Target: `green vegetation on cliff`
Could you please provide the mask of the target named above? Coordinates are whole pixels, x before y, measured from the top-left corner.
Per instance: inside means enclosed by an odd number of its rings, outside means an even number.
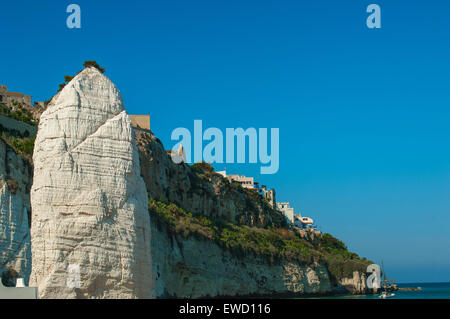
[[[20,104],[20,103],[13,101],[12,104],[14,105],[14,109],[10,107],[3,103],[0,103],[0,115],[2,115],[25,123],[33,126],[37,126],[38,122],[38,121],[33,119],[32,113]]]
[[[94,67],[98,69],[101,73],[105,73],[105,68],[101,66],[95,61],[90,60],[92,61],[85,61],[83,65],[86,68],[90,67]],[[65,75],[64,78],[64,82],[60,84],[59,85],[57,92],[60,92],[74,77],[75,76]],[[46,100],[46,106],[50,101],[49,99],[47,102]],[[78,75],[82,70],[81,70],[76,74]]]
[[[342,278],[352,277],[354,271],[365,272],[368,262],[364,259],[360,259],[357,254],[349,252],[344,243],[329,234],[320,235],[306,232],[302,232],[285,228],[278,228],[269,226],[265,228],[253,227],[235,224],[221,220],[215,220],[200,214],[189,213],[172,203],[168,204],[149,198],[149,211],[153,218],[152,220],[160,225],[164,224],[170,233],[187,238],[192,236],[200,240],[210,240],[238,255],[245,255],[252,253],[265,256],[272,262],[281,259],[285,259],[295,261],[301,264],[309,264],[313,262],[319,262],[327,264],[333,284]]]
[[[184,210],[172,203],[166,204],[149,198],[149,211],[161,222],[165,223],[170,231],[186,238],[193,236],[199,239],[208,239],[214,241],[221,246],[229,249],[233,252],[239,254],[246,254],[250,252],[269,257],[272,261],[278,258],[294,259],[301,263],[310,263],[321,256],[313,251],[313,247],[311,244],[297,236],[291,231],[281,228],[260,228],[234,224],[221,220],[214,220],[203,215],[195,215]]]
[[[23,155],[26,160],[31,161],[31,159],[33,152],[35,137],[31,137],[28,129],[21,133],[19,130],[6,127],[0,124],[0,139],[2,140],[17,153]],[[13,101],[11,106],[4,104],[0,104],[0,115],[2,115],[35,127],[38,125],[38,120],[33,119],[33,116],[30,111],[19,103]]]
[[[270,225],[274,228],[287,228],[288,226],[285,218],[280,211],[274,209],[262,195],[255,190],[242,187],[240,183],[231,181],[220,174],[214,172],[214,168],[208,163],[203,162],[199,162],[190,166],[193,174],[189,174],[191,184],[193,189],[201,191],[208,188],[208,186],[213,186],[215,194],[212,194],[212,197],[221,198],[227,197],[235,202],[236,206],[241,208],[240,214],[235,215],[235,219],[227,219],[234,224],[262,227],[265,228]]]
[[[353,277],[353,272],[357,271],[364,274],[368,265],[372,263],[364,258],[360,258],[356,253],[349,252],[346,246],[343,242],[329,234],[326,233],[318,237],[318,246],[326,260],[333,284],[336,283],[337,279]]]
[[[26,160],[31,161],[31,160],[33,153],[35,137],[31,138],[18,136],[10,135],[3,131],[1,134],[0,138],[10,147],[17,153],[22,155]]]

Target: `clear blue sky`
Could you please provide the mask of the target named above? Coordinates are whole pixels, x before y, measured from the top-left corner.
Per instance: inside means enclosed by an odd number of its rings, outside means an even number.
[[[64,75],[76,73],[86,59],[98,60],[122,92],[129,114],[150,113],[154,132],[168,148],[172,148],[171,133],[177,126],[192,128],[194,119],[202,119],[204,127],[257,127],[280,127],[280,171],[275,175],[259,176],[259,165],[227,165],[228,172],[254,175],[262,183],[275,187],[278,201],[290,201],[297,211],[314,218],[325,232],[329,232],[346,242],[350,249],[377,262],[383,259],[389,275],[402,282],[421,281],[450,281],[450,41],[449,1],[356,0],[350,1],[181,0],[163,1],[4,1],[0,11],[0,84],[6,84],[12,90],[33,95],[33,100],[46,100],[54,94]],[[380,4],[382,11],[382,30],[370,30],[365,26],[366,6],[371,3]],[[66,6],[74,2],[82,8],[82,30],[66,29]]]

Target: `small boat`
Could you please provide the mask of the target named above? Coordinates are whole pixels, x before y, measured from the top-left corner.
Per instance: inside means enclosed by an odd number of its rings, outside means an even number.
[[[395,294],[393,293],[389,293],[385,291],[381,293],[379,297],[380,298],[384,299],[389,298],[391,298],[395,296]]]
[[[391,298],[395,296],[395,294],[393,293],[388,292],[387,287],[387,282],[385,273],[384,268],[384,264],[382,261],[383,282],[382,286],[384,290],[382,292],[379,297],[379,298],[384,299]]]

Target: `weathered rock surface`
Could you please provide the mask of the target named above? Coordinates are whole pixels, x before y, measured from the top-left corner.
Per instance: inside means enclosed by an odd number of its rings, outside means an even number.
[[[369,292],[366,283],[367,277],[365,273],[361,273],[357,271],[353,271],[353,277],[349,278],[341,278],[339,281],[338,285],[335,289],[335,292],[338,293],[349,294],[347,293],[356,294],[364,294]]]
[[[29,190],[31,185],[31,170],[30,166],[21,156],[17,154],[0,139],[0,276],[6,272],[14,272],[14,275],[24,279],[27,284],[31,270],[31,256],[30,241],[29,220],[28,216],[30,212]],[[14,286],[15,282],[9,283]]]
[[[325,266],[320,264],[304,265],[295,262],[284,260],[272,263],[262,256],[250,254],[245,256],[237,257],[227,250],[217,245],[214,241],[191,238],[185,238],[172,234],[152,223],[154,237],[152,242],[153,268],[156,278],[156,293],[158,297],[167,298],[175,297],[182,298],[216,297],[221,296],[231,297],[244,296],[286,296],[316,294],[327,294],[332,292],[328,271]]]
[[[258,295],[262,296],[279,295],[283,296],[312,294],[351,293],[364,293],[365,287],[364,275],[355,272],[360,280],[352,278],[343,278],[338,282],[333,281],[325,264],[315,263],[304,265],[294,261],[282,260],[271,262],[267,257],[260,255],[237,256],[212,240],[200,239],[193,237],[186,238],[167,229],[164,223],[159,224],[157,217],[152,219],[152,245],[153,269],[156,279],[156,297],[175,297],[186,298]],[[220,175],[214,174],[200,178],[193,172],[192,168],[184,164],[175,164],[165,150],[162,144],[151,132],[137,129],[137,143],[140,150],[141,173],[146,183],[148,194],[156,200],[174,203],[186,211],[241,224],[260,227],[271,223],[277,225],[284,219],[276,212],[241,190],[234,190]],[[299,231],[302,238],[313,243],[317,242],[318,233],[314,232]]]
[[[167,153],[159,140],[149,131],[137,129],[136,134],[137,144],[140,150],[141,174],[144,178],[149,196],[160,201],[174,203],[185,210],[194,213],[203,214],[210,217],[223,219],[234,223],[245,224],[251,226],[263,227],[269,224],[279,225],[285,223],[285,219],[282,214],[273,209],[258,196],[253,196],[232,187],[229,182],[220,175],[215,173],[199,178],[188,165],[183,163],[175,164]]]
[[[284,218],[260,199],[233,187],[217,174],[199,174],[186,164],[174,164],[159,140],[149,131],[136,129],[136,141],[139,146],[139,153],[134,143],[135,137],[118,90],[104,75],[91,68],[80,73],[55,97],[41,118],[34,154],[35,173],[31,196],[33,212],[31,235],[33,263],[30,285],[39,286],[40,298],[138,298],[243,296],[252,295],[279,296],[339,293],[365,293],[365,274],[355,271],[352,278],[332,278],[326,264],[315,262],[307,265],[284,259],[274,261],[252,253],[238,256],[212,240],[181,236],[168,230],[164,225],[150,219],[147,209],[147,195],[164,202],[173,202],[186,211],[249,226],[262,227],[269,225],[281,226]],[[20,156],[0,142],[0,271],[11,267],[27,280],[31,271],[30,239],[28,225],[30,207],[28,190],[31,186],[31,168]],[[316,234],[300,232],[301,237],[312,243],[318,243]]]
[[[33,156],[34,166],[34,179],[31,192],[31,203],[33,210],[31,231],[33,264],[30,285],[39,286],[39,298],[145,298],[154,296],[150,249],[150,222],[147,210],[147,194],[144,182],[140,175],[139,156],[134,141],[134,132],[124,108],[120,93],[110,80],[94,68],[87,68],[77,75],[52,101],[41,117]]]

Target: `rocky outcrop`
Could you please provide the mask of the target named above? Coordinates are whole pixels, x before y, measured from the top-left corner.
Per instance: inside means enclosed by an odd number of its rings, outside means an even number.
[[[165,226],[157,223],[152,223],[152,229],[153,239],[152,244],[153,270],[156,280],[156,297],[162,298],[240,297],[244,296],[276,297],[296,297],[334,295],[365,294],[369,292],[366,286],[366,274],[358,271],[353,271],[353,277],[342,277],[336,282],[332,279],[326,264],[318,262],[314,262],[310,264],[302,264],[296,261],[284,259],[272,261],[265,256],[250,253],[238,256],[229,250],[223,248],[213,241],[192,237],[186,238],[168,231]]]
[[[328,270],[324,265],[314,263],[310,265],[302,265],[297,262],[285,260],[281,260],[271,263],[265,256],[250,254],[238,257],[222,247],[218,246],[214,241],[191,238],[184,238],[166,231],[163,225],[152,223],[153,235],[152,247],[153,261],[153,271],[156,277],[156,293],[158,297],[163,298],[177,297],[181,298],[257,296],[279,296],[283,297],[328,294],[332,292]]]
[[[348,277],[340,278],[337,285],[334,288],[334,292],[338,294],[365,294],[369,292],[369,290],[366,284],[367,277],[365,273],[362,273],[358,271],[353,271],[353,277]]]
[[[185,210],[193,213],[202,214],[214,218],[220,218],[232,222],[251,226],[264,227],[268,225],[280,225],[285,224],[285,219],[282,214],[272,208],[256,194],[245,190],[237,189],[219,174],[215,173],[196,174],[190,166],[183,163],[175,164],[167,153],[162,144],[149,130],[136,129],[137,144],[140,151],[141,173],[145,181],[149,196],[160,201],[174,203]]]
[[[0,140],[0,275],[6,279],[14,280],[14,277],[24,278],[26,283],[28,283],[31,267],[30,233],[29,226],[30,203],[29,196],[29,192],[31,184],[31,168],[28,162],[15,152],[2,140]],[[15,286],[14,282],[4,284]]]
[[[200,239],[193,236],[187,238],[181,234],[168,230],[164,223],[152,217],[152,242],[153,272],[156,278],[156,296],[161,297],[175,297],[188,298],[230,296],[234,297],[254,295],[261,296],[304,296],[310,294],[321,295],[335,293],[364,293],[365,283],[358,271],[354,273],[362,280],[351,278],[338,278],[342,281],[336,281],[330,274],[326,264],[317,262],[302,264],[296,261],[281,259],[274,261],[265,256],[250,253],[238,256],[229,250],[217,244],[214,240]],[[278,213],[244,190],[234,188],[219,175],[213,173],[197,172],[191,167],[185,164],[175,164],[160,142],[151,132],[137,129],[137,144],[140,151],[141,173],[145,180],[149,196],[159,201],[173,203],[191,213],[204,215],[211,218],[256,227],[273,226],[280,227],[282,219]],[[300,237],[317,247],[320,233],[302,230],[297,230]]]
[[[147,192],[140,174],[139,156],[134,141],[134,133],[119,92],[112,82],[95,68],[87,68],[80,73],[53,99],[41,117],[33,156],[34,166],[34,180],[31,192],[31,204],[33,208],[31,233],[33,266],[30,285],[39,286],[39,298],[146,298],[154,296],[150,249],[150,222],[147,210]]]
[[[253,227],[285,227],[283,216],[255,194],[231,184],[220,175],[183,164],[174,164],[160,141],[149,131],[137,128],[133,130],[118,90],[104,75],[94,68],[88,68],[76,76],[52,101],[41,117],[33,158],[35,169],[31,194],[32,218],[31,238],[33,257],[30,285],[39,287],[39,298],[146,298],[183,297],[188,298],[230,296],[303,296],[311,294],[365,293],[365,276],[352,263],[343,271],[331,270],[324,260],[300,263],[298,259],[272,258],[254,252],[230,250],[216,240],[207,237],[185,236],[172,230],[159,220],[147,210],[148,197],[167,203],[173,203],[190,213],[204,215],[211,219]],[[30,208],[31,166],[20,156],[0,142],[0,261],[1,271],[12,269],[27,280],[31,271],[29,221]],[[299,231],[298,235],[316,249],[320,246],[319,233]]]

